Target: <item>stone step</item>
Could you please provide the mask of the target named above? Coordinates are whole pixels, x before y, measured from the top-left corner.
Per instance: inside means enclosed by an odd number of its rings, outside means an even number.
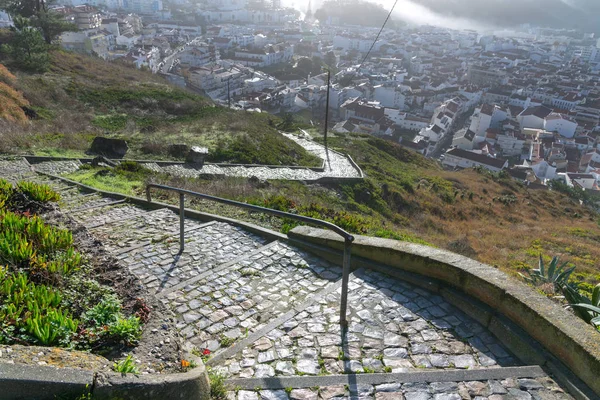
[[[152,163],[141,163],[141,167],[142,166],[152,171],[160,173],[164,172],[163,168],[155,162],[150,162]]]
[[[227,381],[226,385],[231,391],[227,393],[227,399],[244,400],[273,399],[289,400],[335,399],[416,400],[459,400],[468,399],[489,400],[528,399],[569,400],[573,398],[564,392],[557,383],[538,366],[468,371],[443,371],[427,372],[419,371],[394,374],[373,374],[308,377],[296,377],[253,379],[240,379]]]
[[[147,211],[121,221],[113,221],[116,223],[107,223],[95,226],[92,230],[95,236],[102,241],[107,249],[116,254],[145,245],[161,242],[166,240],[173,241],[178,240],[176,236],[179,232],[179,215],[168,209],[158,209],[160,210]],[[191,231],[200,228],[203,224],[197,221],[186,219],[185,231]]]
[[[137,206],[125,203],[112,205],[102,207],[81,209],[72,213],[72,217],[89,229],[93,229],[108,224],[121,223],[128,219],[138,217],[148,212],[144,209]]]
[[[14,182],[26,178],[30,178],[36,176],[36,175],[31,169],[30,165],[22,158],[5,158],[0,160],[0,177],[4,179]]]
[[[283,243],[277,242],[273,245],[268,246],[224,269],[216,270],[210,275],[164,295],[164,303],[177,314],[178,326],[183,336],[200,348],[206,348],[213,352],[228,346],[265,327],[271,321],[291,310],[296,305],[315,295],[340,278],[342,269]]]
[[[65,160],[63,161],[51,161],[43,162],[32,164],[33,168],[37,171],[54,175],[62,175],[71,173],[77,171],[81,167],[82,163],[78,160]]]
[[[217,222],[212,222],[196,226],[187,223],[185,249],[180,254],[179,231],[172,232],[164,237],[131,249],[116,256],[121,260],[151,289],[155,290],[159,293],[214,268],[231,260],[253,251],[265,245],[265,240],[229,224]]]
[[[218,360],[213,367],[229,378],[259,378],[296,375],[326,375],[348,373],[368,373],[399,372],[422,369],[466,369],[470,370],[520,365],[519,361],[491,334],[464,313],[449,304],[439,296],[378,272],[360,269],[351,275],[348,300],[348,329],[345,333],[339,326],[339,308],[341,295],[339,289],[319,299],[278,326],[264,331],[261,337],[222,360]],[[181,294],[173,301],[183,301],[185,294]]]
[[[83,194],[89,194],[93,193],[93,192],[65,182],[42,175],[36,175],[27,181],[35,182],[35,183],[48,185],[52,189],[60,194],[62,199],[81,196]]]
[[[93,193],[85,195],[74,195],[67,198],[61,197],[60,206],[62,210],[69,213],[87,209],[100,207],[109,205],[122,200],[122,199],[115,198],[102,195],[98,193]]]

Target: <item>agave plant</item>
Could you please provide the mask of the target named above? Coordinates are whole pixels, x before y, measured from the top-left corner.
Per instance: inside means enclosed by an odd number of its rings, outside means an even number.
[[[579,294],[578,298],[579,302],[571,305],[576,313],[582,318],[596,327],[600,327],[600,284],[597,284],[593,291],[591,300],[585,296]],[[570,296],[564,296],[568,298]]]
[[[522,274],[518,274],[528,282],[532,283],[535,287],[544,284],[552,284],[557,291],[561,290],[565,286],[566,286],[571,275],[575,269],[575,266],[565,269],[568,263],[565,262],[559,266],[559,259],[557,256],[553,257],[546,269],[542,256],[540,254],[539,261],[539,268],[527,271],[528,276]]]

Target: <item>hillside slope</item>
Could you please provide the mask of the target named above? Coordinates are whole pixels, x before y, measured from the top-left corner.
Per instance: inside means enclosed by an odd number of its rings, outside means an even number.
[[[16,77],[4,66],[0,63],[0,120],[4,120],[10,123],[22,124],[27,121],[27,117],[23,108],[29,106],[29,103],[18,90],[15,89]]]
[[[332,186],[330,200],[320,202],[321,206],[349,211],[359,220],[357,232],[377,236],[409,240],[419,239],[495,266],[511,273],[536,267],[540,254],[548,261],[555,254],[577,266],[575,278],[582,282],[582,288],[590,290],[600,279],[600,249],[598,245],[600,238],[600,220],[597,212],[583,205],[577,200],[555,191],[530,189],[503,173],[495,174],[485,170],[444,171],[437,162],[423,157],[396,144],[366,135],[349,135],[329,139],[330,145],[337,150],[349,153],[368,176],[362,184]],[[292,190],[291,200],[302,205],[314,200],[311,196],[295,195]]]
[[[369,136],[353,134],[329,139],[332,148],[350,154],[367,175],[363,182],[320,185],[308,185],[294,181],[272,181],[266,184],[241,178],[213,179],[190,179],[159,174],[130,166],[113,170],[82,169],[68,177],[105,190],[114,189],[128,194],[143,195],[144,182],[151,181],[313,217],[330,221],[353,233],[421,243],[447,249],[492,265],[512,274],[536,267],[540,254],[547,262],[554,254],[578,267],[573,277],[581,284],[581,289],[589,291],[600,280],[599,217],[595,211],[579,204],[577,200],[555,191],[529,189],[505,174],[495,174],[482,170],[444,171],[437,162],[405,149],[397,144]],[[209,202],[192,200],[191,205],[203,211],[245,220],[270,228],[286,232],[294,226],[294,222],[272,218]],[[162,200],[176,203],[177,199],[163,192]]]
[[[156,174],[146,170],[80,171],[71,177],[138,195],[148,179],[190,189],[329,220],[355,233],[426,243],[451,250],[493,265],[512,273],[536,266],[538,256],[560,255],[578,267],[575,277],[588,289],[591,283],[600,281],[600,228],[597,213],[565,195],[554,191],[532,190],[504,175],[480,171],[446,172],[436,162],[389,142],[366,135],[349,134],[330,137],[330,147],[351,155],[368,176],[364,181],[356,184],[306,185],[298,182],[274,181],[267,184],[252,182],[245,179],[185,179]],[[0,153],[28,153],[81,156],[94,136],[108,131],[110,136],[127,138],[132,148],[131,156],[142,158],[166,158],[166,146],[171,143],[207,145],[215,161],[273,164],[316,164],[320,162],[295,143],[279,135],[276,128],[279,120],[274,116],[233,111],[216,107],[204,98],[168,85],[159,77],[120,65],[64,52],[53,53],[52,70],[44,75],[17,74],[18,79],[12,80],[10,92],[19,115],[21,97],[39,116],[23,125],[4,116],[0,128]],[[289,222],[248,214],[202,202],[201,209],[221,213],[285,231],[293,227]]]
[[[44,74],[18,73],[14,84],[23,94],[24,100],[29,102],[38,116],[28,124],[14,124],[10,118],[0,118],[3,130],[0,134],[0,153],[31,153],[45,155],[82,156],[94,137],[100,134],[126,138],[130,146],[129,158],[160,159],[166,157],[169,143],[208,146],[212,161],[243,163],[285,164],[317,166],[320,161],[293,142],[279,135],[276,126],[280,121],[272,116],[239,112],[216,106],[208,99],[197,94],[170,85],[161,77],[123,65],[63,51],[56,51],[51,54],[51,70]]]

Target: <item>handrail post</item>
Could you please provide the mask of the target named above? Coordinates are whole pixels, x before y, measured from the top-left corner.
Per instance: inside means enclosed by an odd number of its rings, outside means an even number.
[[[180,222],[180,253],[183,253],[184,249],[185,238],[184,237],[184,229],[185,211],[184,204],[185,200],[185,196],[184,193],[179,192]]]
[[[151,202],[151,187],[149,184],[146,188],[146,197],[148,202]]]
[[[340,324],[344,327],[348,326],[347,315],[347,306],[348,288],[350,271],[351,259],[351,250],[352,240],[347,237],[345,239],[343,255],[343,270],[341,294],[340,313]]]

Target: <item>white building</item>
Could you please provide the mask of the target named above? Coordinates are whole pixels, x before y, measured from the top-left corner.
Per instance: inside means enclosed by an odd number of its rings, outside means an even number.
[[[500,159],[466,150],[456,148],[452,148],[446,152],[442,164],[451,168],[471,168],[480,166],[495,172],[499,172],[503,169],[508,167],[508,160]]]
[[[190,68],[188,78],[188,83],[193,87],[204,91],[210,97],[214,100],[225,100],[230,96],[241,95],[243,91],[245,75],[242,71],[234,67],[228,69],[216,66],[212,68],[206,67],[198,67]]]
[[[333,40],[333,47],[337,49],[342,49],[346,51],[352,50],[356,50],[362,53],[367,53],[373,44],[373,39],[360,36],[356,35],[336,35]],[[380,40],[375,43],[372,51],[378,52],[385,41]]]
[[[7,28],[11,26],[12,26],[12,20],[11,16],[7,13],[1,10],[0,11],[0,28]]]
[[[277,64],[290,62],[294,54],[294,50],[293,46],[283,44],[281,45],[267,46],[263,49],[244,49],[236,50],[233,59],[235,62],[248,67],[263,67]]]
[[[373,94],[373,100],[377,101],[385,107],[398,108],[396,109],[405,110],[405,97],[400,88],[396,86],[392,85],[379,85],[374,87]]]
[[[544,129],[544,122],[546,117],[551,113],[552,113],[552,109],[548,108],[544,106],[539,106],[535,107],[531,107],[525,110],[518,115],[517,119],[522,129]]]
[[[566,138],[572,138],[575,134],[578,124],[567,116],[563,114],[555,113],[553,112],[546,116],[544,120],[543,127],[546,131],[559,133],[562,136]]]
[[[183,52],[179,53],[178,57],[182,65],[188,67],[199,67],[218,62],[220,58],[219,52],[215,46],[200,42],[194,42],[187,46]]]

